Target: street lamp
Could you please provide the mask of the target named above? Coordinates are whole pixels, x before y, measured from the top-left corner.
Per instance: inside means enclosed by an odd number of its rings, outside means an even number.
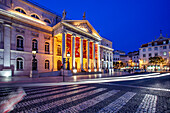
[[[36,61],[35,56],[36,58],[36,50],[32,50],[33,59],[32,70],[36,70],[36,66],[35,65]]]
[[[68,50],[67,54],[68,60],[67,70],[70,70],[69,62],[70,52]]]

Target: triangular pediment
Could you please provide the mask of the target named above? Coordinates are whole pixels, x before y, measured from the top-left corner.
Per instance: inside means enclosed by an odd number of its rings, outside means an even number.
[[[63,22],[67,23],[77,28],[89,33],[101,38],[101,36],[99,34],[93,27],[89,22],[88,20],[64,20]]]

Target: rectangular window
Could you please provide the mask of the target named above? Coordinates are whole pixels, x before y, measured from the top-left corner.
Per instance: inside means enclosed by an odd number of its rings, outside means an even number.
[[[153,49],[157,51],[158,49],[158,47],[156,47]]]
[[[153,54],[149,53],[149,57],[152,57],[152,55]]]
[[[154,45],[157,45],[157,42],[155,42]]]
[[[148,51],[151,51],[152,49],[153,48],[148,48]]]
[[[166,49],[166,46],[163,46],[163,49]]]
[[[143,49],[143,52],[147,51],[145,50],[147,49]]]
[[[146,57],[146,54],[143,54],[143,57]]]
[[[155,56],[158,56],[158,53],[155,53]]]
[[[149,46],[149,47],[153,45],[151,43],[147,45]]]

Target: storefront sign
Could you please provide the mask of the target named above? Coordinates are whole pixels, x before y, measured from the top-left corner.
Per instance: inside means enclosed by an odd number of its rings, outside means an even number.
[[[81,38],[77,37],[75,39],[76,43],[75,41],[75,57],[80,57],[80,39]]]

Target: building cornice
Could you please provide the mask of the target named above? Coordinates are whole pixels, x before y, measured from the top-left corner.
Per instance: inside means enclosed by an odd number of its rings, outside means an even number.
[[[38,20],[28,16],[28,15],[21,14],[17,12],[12,10],[8,11],[1,9],[0,10],[0,14],[8,17],[12,19],[14,19],[21,22],[31,25],[37,27],[37,26],[42,29],[49,30],[47,31],[52,31],[52,27],[48,26],[44,24],[44,25],[40,23],[43,21],[39,20]],[[31,18],[33,20],[28,19],[27,17]]]
[[[100,47],[108,50],[112,51],[115,50],[106,46],[100,45]]]
[[[98,40],[101,41],[102,39],[101,38],[87,32],[85,32],[85,31],[74,26],[65,22],[61,22],[61,24],[63,24],[65,26],[77,31],[88,36],[93,37],[93,38]]]

